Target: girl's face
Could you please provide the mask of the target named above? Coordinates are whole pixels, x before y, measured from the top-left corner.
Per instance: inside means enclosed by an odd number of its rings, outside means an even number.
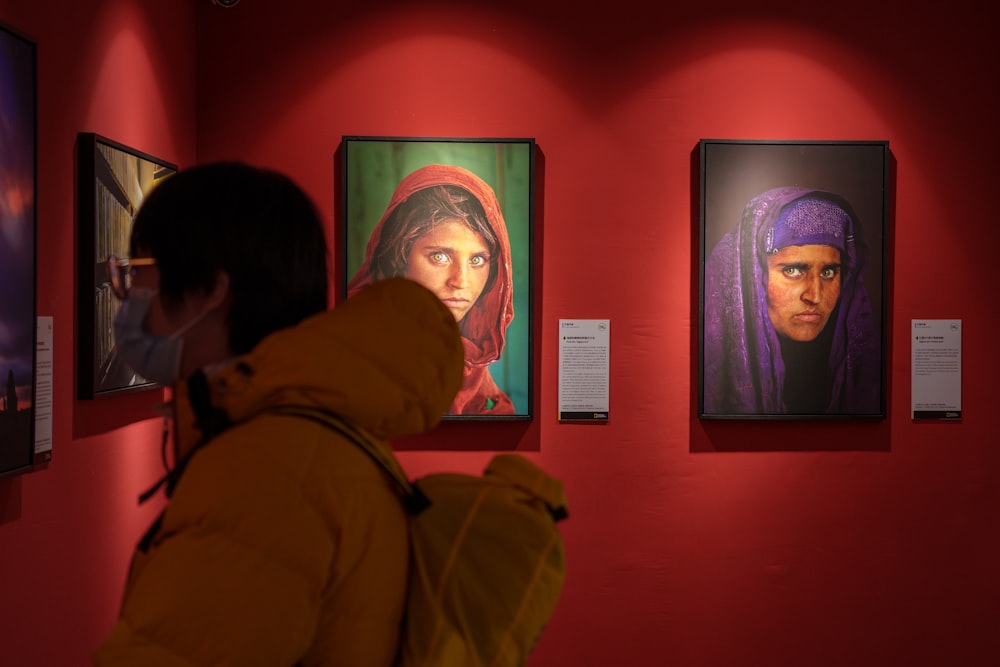
[[[801,246],[789,246],[768,257],[767,305],[771,323],[779,334],[796,341],[805,342],[814,340],[825,327],[839,300],[841,289],[841,262],[840,251],[836,248],[824,245],[805,245]]]
[[[462,221],[451,219],[443,221],[414,241],[407,258],[405,276],[419,283],[433,292],[455,316],[456,321],[460,322],[477,301],[485,286],[490,274],[490,258],[487,246],[480,234],[472,230]]]

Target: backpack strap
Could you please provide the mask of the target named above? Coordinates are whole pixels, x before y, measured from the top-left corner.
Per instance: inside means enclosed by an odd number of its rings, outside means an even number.
[[[231,423],[225,412],[212,404],[206,375],[202,370],[198,370],[187,380],[189,399],[196,417],[196,424],[202,434],[201,438],[182,459],[176,461],[174,466],[168,470],[162,478],[138,497],[140,506],[153,496],[161,487],[165,487],[165,494],[169,499],[192,456],[213,438],[230,427]],[[144,553],[148,551],[161,526],[166,509],[163,509],[140,540],[136,549]],[[168,432],[164,429],[162,448],[166,449]]]
[[[355,444],[389,475],[402,496],[405,508],[412,515],[417,515],[429,506],[431,502],[415,483],[409,480],[395,459],[372,441],[364,431],[342,419],[339,415],[323,409],[310,406],[292,405],[283,405],[266,409],[266,412],[308,419],[330,428]]]
[[[139,504],[144,503],[165,485],[165,493],[169,498],[191,458],[202,447],[210,440],[227,429],[232,425],[226,413],[212,404],[206,375],[203,370],[198,370],[189,377],[187,381],[189,400],[195,415],[196,425],[201,432],[202,437],[181,460],[175,462],[174,467],[170,468],[162,478],[139,496]],[[164,429],[162,446],[165,450],[168,434]]]

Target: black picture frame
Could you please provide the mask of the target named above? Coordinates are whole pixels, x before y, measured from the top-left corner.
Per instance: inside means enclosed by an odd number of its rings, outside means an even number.
[[[144,197],[161,181],[177,172],[175,164],[97,134],[80,132],[78,139],[78,398],[89,399],[153,388],[159,386],[137,375],[120,360],[114,347],[113,321],[120,305],[111,289],[107,263],[108,256],[128,257],[132,221]]]
[[[337,298],[344,299],[366,281],[403,273],[403,268],[381,270],[368,260],[368,244],[375,250],[374,230],[383,231],[382,220],[395,200],[397,188],[425,189],[421,184],[463,183],[462,187],[481,192],[471,198],[480,203],[494,194],[498,213],[486,213],[487,236],[505,227],[510,247],[509,287],[501,288],[505,272],[501,242],[490,266],[497,277],[475,298],[467,315],[455,310],[464,334],[488,319],[492,321],[483,342],[475,343],[485,352],[476,361],[467,357],[467,383],[443,420],[530,420],[534,417],[533,320],[533,274],[536,146],[533,138],[494,138],[343,136],[340,149],[341,169],[341,215],[338,239],[341,272]],[[497,401],[486,397],[471,385],[482,367],[487,371],[481,388],[495,382]],[[512,305],[513,318],[504,326],[500,303]],[[484,183],[489,192],[482,195],[480,183]],[[472,172],[471,180],[461,172]]]
[[[699,142],[700,204],[698,411],[700,419],[884,419],[886,414],[887,240],[890,154],[888,140],[824,141],[703,139]],[[838,237],[833,219],[846,214],[843,236]]]
[[[36,350],[37,334],[37,46],[35,41],[11,26],[0,21],[0,92],[2,103],[0,138],[3,154],[0,160],[0,217],[4,232],[0,237],[0,318],[4,331],[0,346],[0,378],[6,382],[0,389],[0,477],[29,471],[34,463]]]

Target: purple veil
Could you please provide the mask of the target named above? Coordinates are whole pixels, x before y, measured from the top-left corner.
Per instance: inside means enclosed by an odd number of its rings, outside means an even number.
[[[832,193],[785,186],[762,193],[747,203],[737,227],[726,234],[711,251],[704,268],[703,413],[712,415],[783,414],[787,412],[783,395],[785,369],[778,336],[769,319],[766,296],[768,275],[765,249],[768,235],[785,206],[806,196],[831,200],[847,213],[846,246],[841,258],[841,294],[837,310],[826,326],[834,327],[829,355],[830,399],[826,410],[828,414],[878,414],[881,406],[881,347],[879,329],[863,280],[869,254],[859,220],[848,203]]]

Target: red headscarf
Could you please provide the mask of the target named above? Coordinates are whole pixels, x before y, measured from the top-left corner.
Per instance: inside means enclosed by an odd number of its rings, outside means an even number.
[[[365,261],[348,285],[348,297],[369,284],[391,276],[377,275],[373,272],[373,259],[380,242],[385,222],[398,207],[416,192],[433,186],[448,185],[461,187],[478,200],[484,210],[488,223],[497,239],[496,278],[488,290],[484,291],[460,323],[465,349],[465,383],[448,414],[513,414],[514,410],[510,399],[496,387],[486,367],[499,359],[505,343],[506,331],[514,316],[513,303],[513,277],[509,237],[499,204],[492,188],[474,173],[463,168],[449,165],[431,164],[417,169],[402,180],[395,190],[387,208],[368,240]],[[484,409],[488,398],[494,404],[490,409]]]

